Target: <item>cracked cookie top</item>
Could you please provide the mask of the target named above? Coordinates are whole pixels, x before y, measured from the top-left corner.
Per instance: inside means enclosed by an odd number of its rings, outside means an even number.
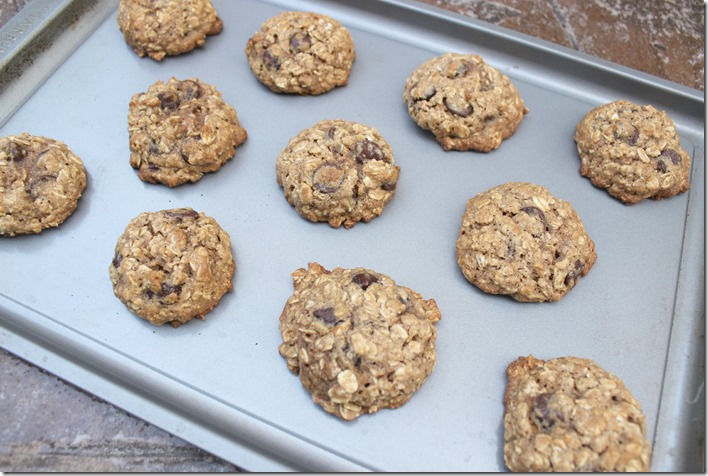
[[[223,25],[210,0],[121,0],[118,7],[117,23],[127,43],[141,57],[146,55],[157,61],[161,61],[164,57],[182,54],[204,45],[207,36],[220,33]]]
[[[36,234],[47,228],[59,226],[74,212],[87,183],[87,177],[83,162],[62,142],[49,138],[22,133],[16,136],[8,136],[0,139],[0,236],[14,236],[20,234]]]
[[[400,169],[395,163],[391,147],[376,129],[362,124],[337,119],[321,121],[291,139],[276,161],[276,179],[289,203],[305,218],[314,222],[327,222],[333,227],[343,226],[349,228],[361,221],[367,222],[380,215],[395,193]]]
[[[232,255],[230,237],[213,218],[189,208],[180,208],[151,212],[144,212],[129,222],[124,232],[117,241],[114,256],[108,270],[115,294],[132,312],[158,326],[168,323],[176,327],[194,318],[201,319],[218,304],[223,295],[232,288],[232,277],[236,265]]]
[[[514,133],[528,111],[516,88],[509,78],[491,66],[485,63],[481,56],[472,54],[446,53],[422,63],[406,80],[403,97],[411,117],[422,128],[431,131],[445,150],[471,150],[487,152],[499,147],[503,141]]]
[[[257,79],[273,91],[279,93],[290,93],[304,95],[317,95],[327,92],[336,87],[346,85],[355,57],[355,50],[353,40],[348,30],[336,20],[325,15],[307,12],[291,12],[281,13],[265,21],[259,30],[248,40],[245,51],[250,66]]]
[[[205,173],[217,171],[234,156],[236,148],[246,140],[247,132],[240,124],[236,111],[222,99],[221,93],[213,86],[193,77],[182,81],[171,77],[167,83],[159,81],[150,86],[146,92],[134,94],[129,104],[128,125],[130,152],[130,165],[139,171],[138,176],[143,181],[163,184],[171,187],[200,180]]]
[[[302,384],[310,393],[314,401],[326,411],[344,420],[352,420],[363,414],[373,413],[383,408],[397,408],[407,402],[430,374],[435,363],[436,322],[442,318],[434,299],[426,300],[409,288],[398,285],[386,275],[364,268],[347,269],[337,268],[330,272],[316,263],[310,263],[307,270],[299,269],[293,273],[294,293],[288,300],[280,317],[280,330],[283,340],[278,352],[286,359],[289,369],[300,377]]]
[[[456,246],[458,265],[468,280],[487,293],[509,295],[516,300],[526,302],[558,301],[575,286],[580,278],[588,273],[596,260],[595,245],[588,235],[582,222],[571,204],[553,196],[543,187],[532,183],[512,182],[495,187],[468,200]]]
[[[680,146],[680,139],[673,122],[666,112],[658,110],[651,105],[641,106],[626,100],[619,100],[593,108],[577,125],[574,138],[581,162],[579,174],[590,179],[595,186],[607,189],[609,194],[627,204],[633,204],[647,198],[656,199],[668,198],[686,191],[690,188],[689,176],[691,165],[690,155]]]
[[[650,469],[651,445],[647,439],[645,417],[638,403],[620,379],[600,367],[592,360],[574,357],[562,357],[544,361],[531,356],[519,358],[508,366],[508,382],[504,398],[504,456],[507,467],[512,471],[525,472],[623,472],[627,471],[646,472]]]

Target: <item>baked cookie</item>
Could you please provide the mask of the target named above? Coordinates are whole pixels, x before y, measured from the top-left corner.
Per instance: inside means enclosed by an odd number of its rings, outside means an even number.
[[[404,97],[410,116],[422,128],[431,131],[445,150],[471,150],[487,152],[499,147],[504,140],[513,134],[528,111],[516,88],[509,78],[488,64],[479,55],[446,53],[422,63],[408,78],[405,84]]]
[[[689,177],[692,157],[680,146],[680,139],[673,122],[666,112],[658,110],[651,105],[641,106],[625,100],[619,100],[593,108],[577,126],[574,138],[581,162],[579,174],[590,179],[595,186],[607,189],[609,194],[627,204],[634,204],[646,198],[661,199],[676,195],[690,189]]]
[[[0,139],[0,236],[14,236],[20,234],[36,234],[47,228],[58,226],[75,211],[78,201],[86,187],[87,177],[83,162],[62,142],[49,138],[23,133],[17,136],[8,136]]]
[[[201,319],[218,304],[223,294],[232,289],[232,277],[236,265],[232,255],[230,237],[213,218],[189,208],[178,208],[153,212],[145,212],[131,220],[117,242],[114,257],[109,267],[109,273],[115,294],[132,312],[158,326],[168,323],[176,327],[194,318]]]
[[[342,419],[352,420],[363,414],[373,413],[383,408],[397,408],[407,402],[430,374],[435,364],[436,322],[442,317],[434,299],[425,300],[417,293],[406,287],[397,285],[389,276],[363,268],[347,269],[337,268],[330,272],[316,263],[310,263],[307,270],[299,269],[293,273],[294,292],[287,302],[281,315],[279,328],[283,339],[278,351],[286,360],[289,369],[300,377],[301,383],[324,410]]]
[[[504,397],[504,459],[509,470],[520,472],[623,472],[627,471],[648,472],[650,467],[651,445],[647,439],[645,417],[638,403],[620,379],[601,368],[592,360],[573,357],[562,357],[545,361],[530,356],[520,358],[508,366],[508,383]]]
[[[131,166],[139,171],[138,175],[143,181],[162,184],[172,187],[188,182],[197,182],[205,173],[217,171],[234,156],[235,149],[247,139],[247,132],[240,124],[236,111],[222,99],[221,93],[213,86],[193,77],[182,81],[171,77],[167,83],[159,81],[150,86],[146,92],[133,95],[129,105],[128,124]]]
[[[223,24],[210,0],[121,0],[118,7],[117,22],[126,42],[141,57],[146,55],[157,61],[161,61],[166,56],[180,55],[203,45],[208,35],[215,35],[221,32]]]
[[[554,197],[543,187],[532,183],[512,182],[495,187],[468,200],[456,246],[458,265],[468,280],[487,293],[509,295],[517,301],[529,302],[558,301],[575,286],[579,279],[590,271],[596,259],[595,245],[588,235],[581,220],[571,204]]]
[[[247,41],[245,53],[251,69],[259,81],[276,93],[291,93],[303,95],[317,95],[327,92],[336,87],[346,85],[355,57],[355,50],[353,40],[348,30],[336,20],[325,15],[306,12],[290,12],[286,11],[266,20],[258,31]]]
[[[395,194],[400,168],[395,165],[391,147],[375,128],[361,124],[338,119],[321,121],[291,139],[276,161],[276,181],[283,188],[285,197],[301,216],[313,222],[327,221],[330,226],[350,228],[360,221],[367,222],[381,214],[385,206]]]

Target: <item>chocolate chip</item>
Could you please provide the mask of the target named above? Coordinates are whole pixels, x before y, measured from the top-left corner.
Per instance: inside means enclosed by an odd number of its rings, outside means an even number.
[[[425,100],[427,101],[433,98],[437,92],[437,90],[435,86],[431,84],[426,86],[422,91],[418,90],[418,94],[415,95],[414,98],[416,101]]]
[[[668,170],[666,165],[664,161],[660,159],[657,161],[656,170],[661,173],[666,173]]]
[[[532,415],[533,420],[543,429],[547,429],[564,420],[563,414],[557,409],[550,405],[550,401],[553,396],[550,394],[540,394],[534,398],[532,404],[533,408]]]
[[[521,208],[521,210],[531,216],[533,216],[541,220],[544,225],[544,227],[547,226],[547,223],[545,215],[542,210],[536,207],[532,206],[527,206],[529,207],[525,207]]]
[[[369,160],[377,160],[384,161],[384,153],[381,147],[376,143],[367,139],[356,143],[354,147],[354,153],[357,162],[362,163]]]
[[[7,153],[13,161],[18,162],[22,161],[27,157],[28,153],[27,149],[22,145],[18,143],[10,141],[7,147]]]
[[[386,191],[393,191],[396,189],[397,185],[397,183],[382,183],[381,188]]]
[[[579,260],[576,260],[574,264],[574,268],[571,272],[567,274],[564,280],[564,285],[569,286],[575,282],[581,274],[584,269],[583,263]]]
[[[194,210],[186,208],[181,208],[183,209],[178,209],[166,211],[165,215],[169,217],[182,219],[188,217],[197,217],[199,213]]]
[[[181,294],[182,285],[171,285],[166,283],[162,283],[160,292],[158,294],[159,297],[162,298],[166,297],[173,293],[177,294]]]
[[[378,278],[372,274],[366,273],[356,273],[352,278],[352,282],[360,286],[365,291],[370,285],[378,282]]]
[[[302,52],[307,50],[311,47],[312,43],[312,39],[308,33],[297,32],[290,36],[290,46],[291,50],[295,53]]]
[[[271,68],[276,70],[280,68],[280,59],[276,56],[272,54],[269,50],[266,50],[263,54],[263,58],[267,66]]]
[[[112,265],[116,268],[118,268],[120,265],[123,259],[122,253],[116,252],[112,261]]]
[[[190,80],[186,80],[181,83],[179,88],[182,93],[182,99],[188,101],[193,99],[198,98],[202,95],[202,90],[198,83]]]
[[[471,104],[461,105],[453,102],[446,97],[443,101],[446,108],[452,113],[462,117],[468,117],[474,112],[474,108]]]
[[[34,201],[39,195],[44,184],[51,182],[56,180],[56,176],[52,175],[42,175],[30,181],[28,188],[30,196]]]
[[[322,308],[324,309],[319,309],[313,312],[313,315],[317,318],[323,321],[328,324],[336,324],[337,320],[334,314],[334,308]]]
[[[157,96],[160,102],[160,107],[164,110],[175,110],[179,106],[180,102],[177,96],[170,92],[166,92],[164,93],[159,93]]]
[[[639,131],[637,127],[633,126],[633,132],[629,139],[628,138],[628,142],[630,145],[634,145],[637,143],[639,136]]]
[[[160,169],[160,167],[154,164],[149,164],[147,167],[148,171],[153,172],[158,172]]]
[[[469,72],[472,66],[466,61],[456,61],[451,63],[447,66],[446,73],[447,77],[452,79],[466,76]]]
[[[318,191],[329,194],[338,191],[344,178],[344,174],[338,164],[324,163],[317,168],[313,174],[312,179],[313,188]]]
[[[662,151],[660,157],[668,158],[675,165],[679,165],[681,162],[681,157],[676,151],[667,148]]]
[[[327,135],[329,139],[334,139],[337,129],[335,126],[333,126],[329,128],[327,132]]]

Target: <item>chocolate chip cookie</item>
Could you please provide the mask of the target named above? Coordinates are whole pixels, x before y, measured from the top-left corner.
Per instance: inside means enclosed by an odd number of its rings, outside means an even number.
[[[375,128],[354,122],[337,119],[321,121],[291,139],[276,161],[276,181],[283,189],[285,197],[301,216],[313,222],[328,222],[330,226],[350,228],[360,221],[367,222],[380,215],[395,193],[400,169],[395,163],[391,147]]]
[[[434,324],[442,317],[434,299],[425,300],[417,293],[406,287],[397,285],[389,276],[363,268],[347,269],[337,268],[330,272],[316,263],[310,263],[307,270],[299,269],[293,273],[294,293],[288,300],[280,317],[280,330],[283,340],[278,352],[286,359],[289,369],[300,377],[301,383],[324,410],[342,419],[352,420],[363,414],[373,413],[383,408],[397,408],[407,402],[428,377],[434,366],[436,357],[435,344],[437,331]]]
[[[180,55],[204,45],[207,35],[215,35],[221,32],[223,25],[210,0],[121,0],[118,7],[117,22],[126,42],[141,57],[146,55],[159,62],[166,56]]]
[[[662,199],[687,191],[690,187],[689,177],[692,157],[680,146],[680,139],[673,122],[665,111],[657,110],[652,105],[641,106],[626,100],[619,100],[593,108],[577,125],[574,137],[581,162],[579,174],[590,179],[595,186],[607,189],[609,194],[627,204],[633,204],[647,198]]]
[[[303,95],[318,95],[347,84],[355,56],[354,42],[348,30],[336,20],[322,14],[286,11],[266,20],[261,27],[247,42],[245,53],[250,66],[257,79],[273,91],[279,93],[291,93]]]
[[[582,222],[571,204],[553,196],[543,187],[532,183],[512,182],[495,187],[468,200],[456,246],[458,265],[468,280],[487,293],[509,295],[518,301],[527,302],[557,301],[570,291],[591,269],[596,259],[595,245],[588,235]]]
[[[194,318],[201,319],[218,304],[224,294],[232,288],[232,278],[236,265],[232,255],[230,237],[213,218],[189,208],[178,208],[153,212],[145,212],[131,220],[117,242],[114,257],[109,267],[109,273],[115,295],[135,314],[158,326],[168,323],[176,327]]]
[[[150,86],[146,92],[133,95],[129,104],[128,127],[130,151],[130,166],[139,170],[138,175],[143,181],[163,184],[171,187],[200,180],[205,173],[217,171],[234,156],[236,148],[246,140],[247,132],[240,124],[236,111],[222,99],[221,93],[212,85],[203,82],[196,78],[180,80],[171,77],[167,83],[159,81]]]
[[[648,472],[650,467],[651,445],[647,439],[645,417],[638,403],[622,381],[590,360],[576,357],[563,357],[544,361],[530,356],[520,358],[508,366],[508,383],[504,398],[504,458],[509,470],[521,472]]]
[[[422,63],[407,79],[403,96],[411,118],[422,128],[431,131],[445,150],[471,150],[487,152],[499,147],[503,140],[513,135],[528,110],[511,80],[495,68],[485,63],[481,56],[472,54],[446,53]]]
[[[0,138],[0,236],[13,236],[21,234],[36,234],[47,228],[59,226],[74,212],[87,183],[87,176],[82,160],[76,155],[62,142],[49,138],[24,133]]]

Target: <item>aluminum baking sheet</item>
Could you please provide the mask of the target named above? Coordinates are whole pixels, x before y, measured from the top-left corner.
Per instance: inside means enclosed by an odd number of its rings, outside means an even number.
[[[214,1],[225,28],[196,52],[158,62],[139,58],[125,45],[111,11],[47,78],[36,79],[37,89],[1,127],[2,136],[26,131],[62,140],[84,160],[90,181],[75,213],[60,227],[37,235],[0,239],[0,345],[245,469],[440,471],[504,471],[502,418],[507,364],[528,353],[544,359],[567,355],[591,358],[623,379],[643,408],[654,449],[653,470],[680,470],[700,464],[703,437],[704,291],[704,100],[701,92],[595,59],[529,37],[411,2],[252,1]],[[344,422],[317,407],[278,354],[278,317],[293,288],[290,273],[314,260],[326,267],[370,267],[438,302],[443,318],[438,324],[437,363],[432,375],[405,406]],[[597,246],[598,259],[592,271],[560,302],[527,304],[483,293],[465,280],[455,261],[455,242],[467,198],[508,181],[533,181],[573,204]],[[188,206],[216,218],[231,236],[237,265],[233,289],[204,320],[177,327],[155,327],[131,314],[113,294],[107,271],[116,241],[130,219],[143,211]],[[397,193],[380,217],[347,230],[305,221],[288,205],[275,181],[275,159],[291,137],[321,119],[340,118],[375,126],[391,144],[401,172]],[[141,182],[128,163],[127,107],[132,95],[171,77],[193,77],[214,84],[238,113],[249,138],[225,167],[195,183],[171,189]],[[581,177],[573,137],[574,126],[594,106],[620,98],[656,105],[672,115],[693,162],[691,191],[670,199],[625,206]],[[406,77],[422,62],[445,51],[477,53],[513,79],[530,111],[513,137],[491,153],[446,152],[408,117],[401,95]],[[267,18],[284,9],[317,11],[335,17],[351,30],[358,56],[347,86],[316,97],[276,95],[253,77],[242,51],[247,40]]]

